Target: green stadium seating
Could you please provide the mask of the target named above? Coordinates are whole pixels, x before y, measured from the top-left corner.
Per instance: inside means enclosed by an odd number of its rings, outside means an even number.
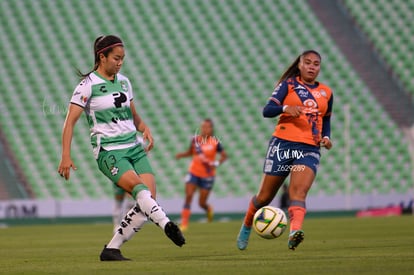
[[[414,57],[414,43],[413,39],[414,33],[411,22],[414,15],[414,1],[399,1],[395,0],[389,1],[377,1],[343,0],[342,2],[362,30],[372,42],[375,48],[386,63],[400,80],[406,91],[411,93],[412,99],[414,100],[414,67],[411,61]]]
[[[304,0],[260,1],[183,1],[179,0],[125,1],[118,3],[110,0],[94,1],[17,1],[0,1],[0,32],[2,36],[1,67],[3,87],[10,87],[9,91],[0,93],[0,125],[37,198],[46,199],[96,199],[112,197],[112,186],[108,179],[99,172],[91,151],[88,128],[83,116],[78,124],[73,138],[72,155],[78,170],[72,173],[70,182],[64,182],[56,172],[60,156],[60,136],[67,106],[73,90],[78,81],[74,68],[89,71],[93,64],[92,44],[97,35],[112,33],[119,35],[125,42],[127,56],[122,70],[133,82],[135,103],[139,113],[151,127],[157,145],[149,155],[157,177],[159,194],[164,198],[182,197],[184,190],[184,181],[189,159],[176,161],[173,155],[188,148],[190,140],[203,118],[210,117],[215,121],[216,135],[222,142],[229,155],[228,163],[219,168],[215,191],[216,196],[243,196],[256,192],[260,181],[263,158],[269,137],[273,131],[275,120],[262,118],[261,109],[270,95],[279,76],[301,51],[311,48],[319,50],[323,56],[321,80],[333,87],[335,96],[334,115],[332,119],[334,149],[328,152],[324,150],[319,174],[311,193],[331,195],[346,192],[345,145],[350,144],[350,170],[351,194],[406,192],[412,181],[409,152],[401,131],[386,114],[353,70],[317,19]],[[384,58],[400,76],[405,86],[413,88],[412,73],[399,72],[409,64],[397,60],[412,60],[412,32],[403,21],[412,19],[407,0],[400,9],[394,2],[387,4],[394,11],[392,19],[381,23],[387,35],[369,34],[388,51]],[[372,2],[346,0],[345,2],[358,22],[366,28],[384,18],[371,11]],[[343,107],[347,103],[350,107],[351,122],[349,129],[345,129],[346,114]],[[410,55],[395,49],[404,44]],[[309,31],[307,36],[302,34],[305,28]],[[398,43],[390,38],[397,35]],[[387,12],[385,7],[378,13]]]

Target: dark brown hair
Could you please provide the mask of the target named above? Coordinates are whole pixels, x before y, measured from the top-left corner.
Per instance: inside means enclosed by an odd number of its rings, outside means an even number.
[[[205,122],[211,123],[209,124],[211,125],[213,129],[212,130],[212,135],[214,135],[214,124],[212,119],[210,118],[206,118],[202,121]]]
[[[301,74],[300,73],[298,66],[299,63],[301,58],[311,53],[312,53],[318,56],[320,60],[322,60],[321,56],[317,51],[313,50],[306,50],[295,59],[294,61],[286,70],[282,75],[278,81],[276,85],[276,86],[280,84],[282,82],[292,77],[295,77]]]
[[[119,37],[112,35],[109,35],[105,36],[99,36],[99,37],[95,39],[94,44],[93,50],[94,56],[94,66],[92,70],[85,74],[83,73],[79,70],[77,70],[77,74],[83,79],[87,77],[94,71],[98,68],[100,62],[99,55],[102,54],[106,57],[107,57],[109,53],[113,50],[114,47],[119,46],[123,46],[123,42],[122,41]]]

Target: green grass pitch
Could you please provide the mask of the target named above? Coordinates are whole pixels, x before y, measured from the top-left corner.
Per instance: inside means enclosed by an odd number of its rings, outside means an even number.
[[[223,223],[215,222],[208,224],[192,223],[186,235],[187,244],[181,248],[177,247],[170,242],[161,230],[149,223],[129,242],[124,245],[122,251],[125,256],[134,259],[130,262],[100,262],[98,256],[103,246],[111,236],[111,224],[91,224],[18,226],[0,229],[0,274],[223,274],[414,274],[414,216],[403,216],[401,217],[369,218],[360,219],[354,218],[310,218],[304,221],[305,240],[295,252],[287,249],[287,231],[279,239],[265,240],[252,233],[248,249],[244,251],[237,250],[235,240],[241,222],[231,222]]]

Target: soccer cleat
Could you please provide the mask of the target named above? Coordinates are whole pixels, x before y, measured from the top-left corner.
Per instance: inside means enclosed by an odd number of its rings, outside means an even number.
[[[185,239],[179,227],[174,223],[170,221],[166,224],[164,231],[167,236],[167,237],[171,239],[176,245],[180,247],[185,244]]]
[[[294,250],[295,250],[298,245],[302,242],[303,242],[304,238],[304,231],[300,230],[296,230],[298,231],[293,231],[289,234],[288,247],[289,249]]]
[[[250,228],[242,224],[239,234],[237,238],[237,246],[239,250],[245,250],[247,247],[249,238],[251,231],[251,226]]]
[[[100,260],[103,261],[130,261],[131,259],[126,258],[122,255],[120,249],[108,248],[107,249],[106,244],[100,255]]]
[[[207,218],[208,222],[212,222],[214,218],[214,212],[211,206],[209,208],[208,206],[207,214]]]

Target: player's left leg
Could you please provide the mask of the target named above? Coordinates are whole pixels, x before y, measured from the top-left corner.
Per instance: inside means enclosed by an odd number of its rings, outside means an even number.
[[[214,214],[213,209],[211,205],[207,203],[207,201],[211,191],[210,189],[206,189],[202,188],[201,190],[200,188],[199,199],[199,206],[206,211],[207,218],[208,222],[212,222],[214,217]]]
[[[199,206],[206,211],[207,218],[208,222],[212,222],[214,215],[213,209],[211,205],[207,203],[210,194],[214,184],[214,177],[209,177],[207,178],[203,178],[202,181],[200,188],[199,199]]]
[[[304,237],[304,233],[302,227],[304,219],[306,212],[306,197],[309,190],[313,182],[315,177],[315,173],[312,169],[307,166],[303,165],[301,169],[296,169],[291,172],[289,188],[290,205],[288,209],[290,220],[290,231],[288,244],[288,248],[293,250],[303,241]]]

